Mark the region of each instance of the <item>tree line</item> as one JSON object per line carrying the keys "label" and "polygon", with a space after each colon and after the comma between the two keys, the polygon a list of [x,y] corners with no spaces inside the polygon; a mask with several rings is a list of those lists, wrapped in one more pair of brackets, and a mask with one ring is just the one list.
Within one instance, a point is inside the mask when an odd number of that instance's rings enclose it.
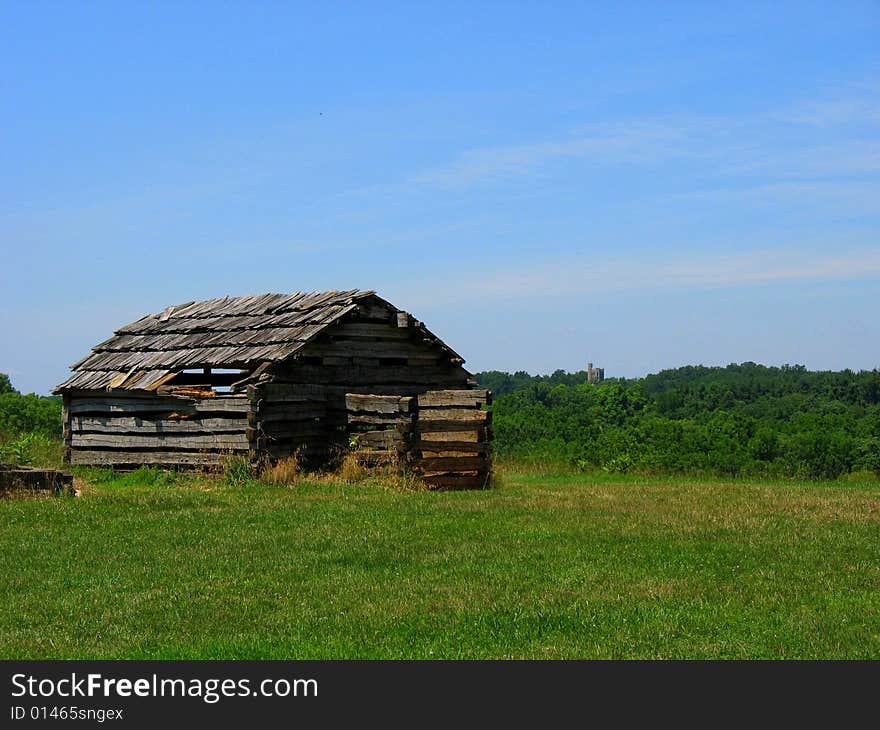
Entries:
{"label": "tree line", "polygon": [[799,365],[768,367],[749,362],[725,367],[686,366],[635,379],[611,379],[594,385],[586,382],[586,372],[570,373],[559,371],[547,376],[491,371],[476,374],[478,383],[494,392],[493,417],[496,456],[506,460],[563,462],[587,470],[710,475],[834,479],[853,473],[880,473],[880,371],[810,371]]}
{"label": "tree line", "polygon": [[62,431],[61,411],[62,407],[61,397],[56,396],[45,397],[34,394],[23,394],[14,388],[8,375],[0,373],[0,435],[5,434],[11,436],[34,432],[49,436],[61,437]]}

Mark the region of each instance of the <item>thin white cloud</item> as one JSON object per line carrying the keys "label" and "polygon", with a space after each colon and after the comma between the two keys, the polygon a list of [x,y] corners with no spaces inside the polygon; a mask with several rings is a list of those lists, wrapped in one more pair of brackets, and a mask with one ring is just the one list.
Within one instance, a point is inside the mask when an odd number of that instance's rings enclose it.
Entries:
{"label": "thin white cloud", "polygon": [[458,281],[453,290],[443,282],[420,281],[404,294],[407,301],[429,301],[435,305],[447,290],[451,303],[458,303],[489,300],[498,302],[594,295],[598,293],[677,289],[686,290],[737,286],[777,282],[872,279],[880,278],[880,243],[877,247],[828,252],[814,250],[794,251],[757,251],[734,254],[705,255],[698,257],[681,257],[672,262],[664,259],[600,259],[512,268]]}
{"label": "thin white cloud", "polygon": [[845,89],[845,95],[835,94],[829,98],[806,101],[775,112],[771,115],[782,122],[825,128],[848,124],[880,124],[880,100],[879,89],[875,85]]}
{"label": "thin white cloud", "polygon": [[776,206],[783,204],[803,206],[811,211],[815,211],[818,206],[831,205],[837,210],[871,214],[880,214],[880,181],[844,180],[830,181],[788,181],[758,184],[745,186],[704,190],[670,196],[670,199],[689,200],[696,202],[745,202],[752,206],[760,206],[767,205]]}
{"label": "thin white cloud", "polygon": [[[861,89],[852,91],[852,96],[808,101],[784,108],[733,116],[715,116],[695,115],[609,122],[574,131],[563,138],[467,150],[447,163],[412,176],[402,187],[465,188],[480,184],[491,184],[531,174],[560,161],[580,160],[586,163],[653,163],[676,158],[711,164],[706,171],[716,175],[737,175],[746,172],[808,176],[880,172],[880,151],[876,137],[880,132],[880,105],[873,94]],[[848,125],[866,126],[872,135],[848,135]],[[839,127],[842,134],[829,136],[829,129]]]}
{"label": "thin white cloud", "polygon": [[677,154],[677,144],[685,139],[688,130],[680,124],[657,121],[645,124],[623,123],[616,125],[602,125],[589,132],[562,140],[470,150],[448,165],[419,174],[410,181],[414,184],[445,187],[467,185],[496,180],[526,172],[555,161],[580,158],[610,158],[635,161],[642,159],[649,153],[652,160],[659,156]]}

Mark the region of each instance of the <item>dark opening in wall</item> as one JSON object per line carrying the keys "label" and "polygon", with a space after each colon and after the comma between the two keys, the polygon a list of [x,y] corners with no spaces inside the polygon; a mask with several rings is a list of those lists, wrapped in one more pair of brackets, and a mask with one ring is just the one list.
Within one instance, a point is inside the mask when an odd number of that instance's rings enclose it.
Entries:
{"label": "dark opening in wall", "polygon": [[171,387],[177,386],[202,387],[213,389],[217,392],[229,392],[233,384],[247,377],[251,371],[242,369],[224,368],[190,368],[182,371],[166,384]]}

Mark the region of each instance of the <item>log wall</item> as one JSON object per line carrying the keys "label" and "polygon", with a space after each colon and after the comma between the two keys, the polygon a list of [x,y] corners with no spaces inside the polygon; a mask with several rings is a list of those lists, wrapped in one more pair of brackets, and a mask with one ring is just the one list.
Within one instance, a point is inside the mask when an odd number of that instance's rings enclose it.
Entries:
{"label": "log wall", "polygon": [[67,463],[132,468],[144,465],[179,467],[207,467],[219,465],[229,453],[248,453],[252,446],[248,425],[249,400],[243,395],[217,395],[201,398],[186,398],[145,394],[94,393],[65,394],[63,407],[65,454]]}
{"label": "log wall", "polygon": [[333,386],[320,386],[270,383],[249,388],[252,406],[250,419],[257,424],[257,449],[271,457],[280,458],[295,454],[306,464],[322,466],[352,451],[365,466],[392,466],[415,474],[432,488],[484,488],[491,473],[491,413],[484,409],[492,400],[487,390],[454,390],[428,391],[416,396],[338,393]]}
{"label": "log wall", "polygon": [[337,399],[337,409],[341,408],[340,400],[346,393],[409,396],[435,389],[470,387],[471,375],[462,367],[461,360],[452,351],[431,338],[406,314],[399,317],[388,310],[361,310],[356,317],[331,328],[305,347],[290,361],[272,367],[271,380],[276,383],[329,386]]}
{"label": "log wall", "polygon": [[415,419],[416,399],[412,397],[346,394],[345,400],[347,427],[349,438],[349,446],[360,462],[368,466],[391,466],[400,467],[406,463],[409,444],[412,439],[412,430]]}
{"label": "log wall", "polygon": [[321,334],[288,361],[271,366],[260,381],[247,389],[251,406],[249,425],[256,450],[274,459],[296,454],[309,465],[318,465],[346,453],[353,439],[360,444],[367,460],[386,461],[395,450],[390,441],[397,438],[399,417],[400,399],[418,395],[435,389],[468,387],[472,376],[462,366],[458,356],[424,330],[410,316],[382,306],[361,306],[351,317]]}
{"label": "log wall", "polygon": [[407,443],[406,467],[431,487],[451,489],[487,488],[491,473],[491,412],[485,409],[491,402],[491,394],[486,390],[444,390],[427,392],[416,398],[415,418],[411,427],[412,438]]}
{"label": "log wall", "polygon": [[248,386],[247,395],[250,406],[248,418],[249,433],[257,457],[267,456],[274,459],[296,455],[307,464],[317,465],[331,457],[334,451],[342,448],[345,440],[344,430],[337,427],[329,406],[327,388],[321,385],[271,382]]}
{"label": "log wall", "polygon": [[[376,415],[378,401],[386,404],[384,429],[354,434],[352,446],[365,464],[396,464],[400,469],[414,474],[431,487],[451,489],[486,488],[491,472],[491,413],[483,408],[491,403],[491,394],[485,390],[444,390],[427,392],[415,397],[353,396],[364,400]],[[396,428],[390,431],[391,419],[396,417]],[[397,415],[392,414],[396,405]]]}

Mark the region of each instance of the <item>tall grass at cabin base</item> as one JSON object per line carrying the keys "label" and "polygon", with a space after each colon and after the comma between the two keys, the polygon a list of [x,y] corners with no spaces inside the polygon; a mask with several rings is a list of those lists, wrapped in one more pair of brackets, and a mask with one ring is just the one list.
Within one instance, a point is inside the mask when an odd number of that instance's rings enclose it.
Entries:
{"label": "tall grass at cabin base", "polygon": [[771,483],[501,470],[498,488],[480,491],[438,492],[399,489],[372,478],[349,484],[330,476],[301,475],[274,485],[253,478],[237,486],[224,479],[146,469],[120,476],[106,470],[77,470],[84,487],[81,498],[0,501],[0,658],[880,658],[880,487],[875,483]]}

